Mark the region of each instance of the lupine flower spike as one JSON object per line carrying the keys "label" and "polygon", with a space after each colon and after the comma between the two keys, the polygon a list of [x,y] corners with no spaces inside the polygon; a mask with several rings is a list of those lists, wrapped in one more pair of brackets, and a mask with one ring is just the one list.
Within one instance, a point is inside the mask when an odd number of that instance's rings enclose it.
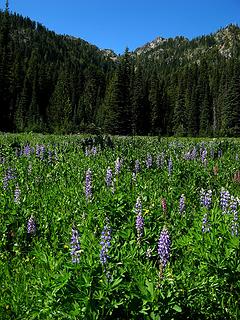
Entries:
{"label": "lupine flower spike", "polygon": [[118,158],[120,157],[118,157],[115,162],[115,173],[117,176],[120,172],[121,168],[121,164],[122,164],[120,159]]}
{"label": "lupine flower spike", "polygon": [[186,203],[186,199],[184,194],[182,194],[179,201],[179,211],[181,214],[185,213],[186,206],[185,201]]}
{"label": "lupine flower spike", "polygon": [[169,177],[172,173],[173,167],[172,160],[173,159],[169,158],[168,165],[168,171]]}
{"label": "lupine flower spike", "polygon": [[36,224],[35,220],[33,216],[31,216],[28,221],[27,224],[27,233],[30,235],[34,235],[36,232]]}
{"label": "lupine flower spike", "polygon": [[223,214],[227,213],[228,208],[230,199],[230,195],[229,191],[228,191],[223,188],[221,189],[220,198],[220,204],[222,211]]}
{"label": "lupine flower spike", "polygon": [[142,205],[140,197],[138,197],[137,200],[135,207],[136,217],[136,221],[137,239],[138,243],[140,243],[143,233],[144,224],[144,220],[142,214]]}
{"label": "lupine flower spike", "polygon": [[158,243],[158,253],[160,261],[160,278],[162,278],[163,273],[166,266],[169,260],[170,256],[170,250],[171,242],[169,233],[167,228],[165,226],[161,231]]}
{"label": "lupine flower spike", "polygon": [[88,169],[86,173],[85,184],[85,191],[86,199],[89,200],[92,198],[92,174],[90,169]]}
{"label": "lupine flower spike", "polygon": [[[208,210],[210,209],[212,202],[212,192],[211,190],[205,191],[203,188],[200,193],[200,203],[202,207]],[[206,212],[203,217],[202,224],[202,232],[205,233],[210,231],[210,224],[208,220],[208,212]]]}
{"label": "lupine flower spike", "polygon": [[14,202],[18,204],[20,203],[20,198],[21,192],[19,187],[17,183],[14,193]]}
{"label": "lupine flower spike", "polygon": [[100,246],[101,244],[100,257],[100,261],[101,263],[104,267],[105,269],[108,259],[109,259],[108,252],[109,248],[111,244],[110,245],[111,237],[111,230],[110,228],[108,219],[107,218],[106,223],[101,234],[101,239]]}
{"label": "lupine flower spike", "polygon": [[139,172],[140,172],[141,169],[139,160],[137,159],[135,162],[135,174]]}
{"label": "lupine flower spike", "polygon": [[72,229],[71,244],[71,249],[72,263],[79,263],[80,259],[80,249],[79,234],[76,228],[73,225]]}
{"label": "lupine flower spike", "polygon": [[105,179],[106,183],[107,187],[113,186],[112,185],[113,183],[112,178],[113,174],[112,176],[112,171],[110,167],[107,168],[106,177]]}
{"label": "lupine flower spike", "polygon": [[148,154],[147,157],[146,162],[146,166],[148,169],[152,167],[152,158],[151,154]]}

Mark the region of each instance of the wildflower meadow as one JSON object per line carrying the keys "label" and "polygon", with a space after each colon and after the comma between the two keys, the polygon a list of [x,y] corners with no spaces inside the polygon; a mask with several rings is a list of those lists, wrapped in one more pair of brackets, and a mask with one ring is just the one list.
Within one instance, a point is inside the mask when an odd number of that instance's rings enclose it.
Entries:
{"label": "wildflower meadow", "polygon": [[236,139],[181,139],[149,137],[65,136],[22,134],[0,134],[0,319],[70,319],[121,319],[152,320],[167,319],[240,319],[240,261],[239,238],[240,178],[240,141]]}

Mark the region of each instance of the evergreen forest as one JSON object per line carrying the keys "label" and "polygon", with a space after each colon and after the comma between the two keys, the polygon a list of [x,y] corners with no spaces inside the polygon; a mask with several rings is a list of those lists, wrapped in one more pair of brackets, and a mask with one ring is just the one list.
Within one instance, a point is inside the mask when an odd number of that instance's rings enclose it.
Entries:
{"label": "evergreen forest", "polygon": [[59,35],[40,24],[18,14],[12,13],[7,8],[0,13],[0,132],[37,132],[63,134],[74,133],[103,133],[121,135],[202,136],[238,136],[240,132],[240,27],[232,24],[220,29],[215,33],[190,40],[181,36],[174,38],[158,38],[131,53],[127,47],[123,55],[117,55],[111,50],[103,50],[81,39],[65,35]]}

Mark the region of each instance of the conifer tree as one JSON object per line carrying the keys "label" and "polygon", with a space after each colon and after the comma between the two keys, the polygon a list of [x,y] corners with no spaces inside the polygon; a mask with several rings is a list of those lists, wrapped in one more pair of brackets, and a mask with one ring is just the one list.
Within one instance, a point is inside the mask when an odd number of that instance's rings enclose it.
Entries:
{"label": "conifer tree", "polygon": [[70,101],[70,95],[68,85],[67,72],[63,69],[59,74],[58,80],[51,98],[49,107],[47,115],[48,115],[48,123],[50,131],[58,134],[63,133],[67,133],[71,132],[72,128],[72,107]]}

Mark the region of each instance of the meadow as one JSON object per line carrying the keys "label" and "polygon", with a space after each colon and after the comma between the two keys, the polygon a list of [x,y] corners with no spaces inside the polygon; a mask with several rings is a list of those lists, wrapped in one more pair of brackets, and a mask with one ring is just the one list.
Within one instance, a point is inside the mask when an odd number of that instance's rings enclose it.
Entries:
{"label": "meadow", "polygon": [[0,134],[0,319],[117,319],[202,319],[240,319],[240,264],[238,215],[240,204],[240,139],[181,139],[149,137],[111,137],[65,136],[22,134]]}

